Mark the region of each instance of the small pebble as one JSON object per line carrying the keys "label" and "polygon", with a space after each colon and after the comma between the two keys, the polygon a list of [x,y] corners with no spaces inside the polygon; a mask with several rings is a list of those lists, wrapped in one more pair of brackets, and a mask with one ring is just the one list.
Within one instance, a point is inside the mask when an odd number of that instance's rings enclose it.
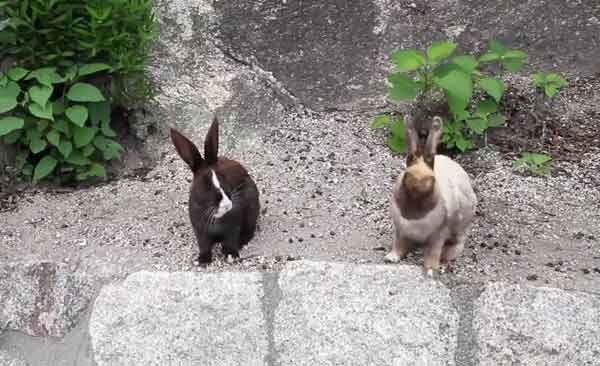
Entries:
{"label": "small pebble", "polygon": [[585,274],[589,274],[590,272],[590,270],[586,268],[582,269],[582,272]]}
{"label": "small pebble", "polygon": [[330,235],[333,236],[335,236],[335,232],[334,231],[330,231]]}
{"label": "small pebble", "polygon": [[289,243],[293,243],[294,239],[293,241],[293,238],[289,238],[288,241]]}
{"label": "small pebble", "polygon": [[517,255],[521,255],[521,251],[519,250],[515,250],[515,254]]}
{"label": "small pebble", "polygon": [[527,278],[527,280],[532,281],[536,281],[538,278],[539,277],[535,274],[531,274],[533,275],[528,275]]}

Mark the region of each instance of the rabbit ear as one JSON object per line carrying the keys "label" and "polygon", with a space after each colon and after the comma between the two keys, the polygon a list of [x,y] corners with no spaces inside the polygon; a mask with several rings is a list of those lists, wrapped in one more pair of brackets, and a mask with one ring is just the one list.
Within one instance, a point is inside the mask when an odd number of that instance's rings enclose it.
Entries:
{"label": "rabbit ear", "polygon": [[437,147],[440,141],[442,134],[442,127],[443,123],[441,118],[439,116],[435,116],[433,119],[430,131],[427,140],[426,144],[425,153],[430,156],[435,156],[437,151]]}
{"label": "rabbit ear", "polygon": [[206,161],[209,165],[217,163],[218,157],[219,133],[219,127],[217,118],[215,116],[207,134],[205,140],[204,152]]}
{"label": "rabbit ear", "polygon": [[170,132],[172,141],[179,155],[187,164],[194,173],[202,167],[205,163],[197,148],[191,141],[176,130],[171,128]]}
{"label": "rabbit ear", "polygon": [[414,123],[411,116],[408,114],[404,116],[406,138],[408,145],[408,152],[413,155],[417,154],[418,148],[419,139],[418,134],[415,128]]}

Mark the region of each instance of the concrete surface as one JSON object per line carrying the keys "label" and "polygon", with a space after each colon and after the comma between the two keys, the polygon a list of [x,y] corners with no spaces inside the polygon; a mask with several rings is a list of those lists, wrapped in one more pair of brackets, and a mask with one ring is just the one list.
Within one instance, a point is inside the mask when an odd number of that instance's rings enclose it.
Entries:
{"label": "concrete surface", "polygon": [[363,266],[309,262],[288,265],[281,273],[278,280],[281,296],[274,321],[274,342],[277,353],[276,364],[289,365],[455,365],[454,358],[457,340],[458,314],[450,299],[450,291],[441,284],[423,277],[419,268],[404,266]]}
{"label": "concrete surface", "polygon": [[260,275],[229,273],[214,274],[138,272],[128,277],[123,283],[106,286],[101,292],[94,306],[89,328],[96,362],[98,366],[118,365],[162,365],[171,364],[194,365],[262,365],[267,352],[267,339],[263,325],[264,321],[261,305],[262,292]]}
{"label": "concrete surface", "polygon": [[0,264],[0,329],[15,330],[34,336],[43,336],[62,337],[72,328],[81,312],[85,310],[95,291],[95,286],[84,274],[71,272],[67,267],[50,262],[36,262],[24,263]]}
{"label": "concrete surface", "polygon": [[171,272],[137,272],[120,281],[104,285],[88,315],[83,316],[78,326],[62,339],[36,339],[14,332],[0,335],[0,360],[45,366],[162,365],[400,365],[554,365],[575,366],[597,364],[600,347],[600,294],[500,282],[449,288],[437,279],[426,278],[419,267],[404,265],[361,265],[335,262],[293,261],[279,271],[253,272],[226,271],[215,273]]}
{"label": "concrete surface", "polygon": [[597,365],[600,361],[600,300],[598,296],[579,292],[568,292],[551,288],[529,288],[524,286],[498,283],[488,285],[475,306],[474,327],[476,336],[478,365],[561,365]]}

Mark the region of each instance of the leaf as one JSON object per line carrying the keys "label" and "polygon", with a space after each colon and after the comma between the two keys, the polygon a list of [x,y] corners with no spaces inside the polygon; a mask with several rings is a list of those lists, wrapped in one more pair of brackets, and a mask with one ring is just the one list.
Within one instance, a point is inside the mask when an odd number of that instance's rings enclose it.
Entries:
{"label": "leaf", "polygon": [[34,183],[45,177],[49,175],[55,169],[58,162],[53,156],[47,155],[39,161],[35,168],[33,177]]}
{"label": "leaf", "polygon": [[488,123],[489,127],[499,127],[504,126],[506,120],[504,115],[503,115],[499,113],[491,114],[488,118]]}
{"label": "leaf", "polygon": [[547,82],[555,84],[559,88],[564,86],[567,85],[567,81],[561,76],[555,73],[552,73],[546,76],[548,77],[546,78]]}
{"label": "leaf", "polygon": [[467,119],[466,122],[467,126],[474,132],[479,135],[483,134],[488,127],[487,121],[485,119],[481,118],[470,118],[472,119]]}
{"label": "leaf", "polygon": [[24,127],[24,119],[15,117],[8,116],[10,117],[5,117],[0,119],[0,136],[4,136],[16,130],[18,130]]}
{"label": "leaf", "polygon": [[25,80],[29,80],[35,78],[39,83],[47,86],[51,86],[54,84],[63,82],[64,78],[59,75],[56,71],[56,67],[44,67],[46,68],[41,68],[33,71],[28,74]]}
{"label": "leaf", "polygon": [[399,118],[392,123],[390,131],[393,136],[399,137],[403,139],[405,139],[406,133],[406,127],[403,118]]}
{"label": "leaf", "polygon": [[460,137],[456,139],[455,144],[458,149],[462,152],[464,153],[465,152],[472,147],[472,141],[461,136]]}
{"label": "leaf", "polygon": [[66,95],[69,100],[76,102],[100,102],[106,100],[102,94],[99,89],[92,85],[87,83],[77,83],[70,87],[70,88]]}
{"label": "leaf", "polygon": [[96,134],[97,130],[96,128],[92,128],[80,127],[74,126],[73,131],[73,141],[76,148],[80,148],[87,145],[91,143],[94,138]]}
{"label": "leaf", "polygon": [[43,133],[47,128],[49,124],[49,121],[47,120],[40,120],[38,121],[37,122],[37,130],[41,133]]}
{"label": "leaf", "polygon": [[106,101],[107,102],[93,103],[89,103],[88,108],[89,112],[91,121],[93,126],[100,124],[102,134],[108,137],[116,137],[117,135],[115,131],[113,131],[110,125],[111,119],[111,109],[110,102]]}
{"label": "leaf", "polygon": [[527,58],[528,57],[527,53],[524,52],[520,50],[513,49],[508,51],[503,55],[504,59],[519,59],[523,60]]}
{"label": "leaf", "polygon": [[14,144],[20,139],[23,134],[23,130],[21,129],[17,129],[3,136],[3,139],[4,143],[10,145]]}
{"label": "leaf", "polygon": [[116,142],[112,140],[100,135],[94,139],[94,144],[99,150],[103,152],[104,160],[111,160],[120,157],[120,153],[124,150],[122,146]]}
{"label": "leaf", "polygon": [[88,144],[90,145],[87,145],[81,150],[83,155],[86,157],[88,157],[92,155],[96,149],[93,144]]}
{"label": "leaf", "polygon": [[88,172],[89,177],[90,176],[94,176],[104,178],[106,177],[106,172],[105,168],[101,165],[97,163],[92,163]]}
{"label": "leaf", "polygon": [[80,76],[80,77],[96,73],[100,71],[108,70],[112,67],[106,64],[98,63],[93,63],[91,64],[86,64],[80,67],[78,72],[78,76]]}
{"label": "leaf", "polygon": [[70,155],[65,161],[73,165],[81,166],[85,166],[91,164],[91,160],[86,157],[84,157],[80,151],[74,150]]}
{"label": "leaf", "polygon": [[67,136],[71,135],[70,134],[69,126],[67,121],[63,119],[59,119],[52,124],[53,128],[61,132]]}
{"label": "leaf", "polygon": [[487,116],[492,113],[495,113],[497,110],[497,105],[495,101],[490,98],[488,98],[478,103],[476,112],[480,115],[483,116]]}
{"label": "leaf", "polygon": [[436,42],[431,45],[427,50],[428,62],[431,64],[435,64],[447,58],[454,52],[456,48],[456,44],[452,42]]}
{"label": "leaf", "polygon": [[72,142],[64,140],[60,142],[60,143],[57,147],[57,148],[61,154],[62,154],[65,159],[69,158],[70,155],[73,150]]}
{"label": "leaf", "polygon": [[[375,118],[371,124],[370,128],[377,129],[382,128],[390,124],[391,120],[389,115],[380,115]],[[110,136],[113,137],[115,136]]]}
{"label": "leaf", "polygon": [[86,121],[88,118],[88,110],[85,106],[81,105],[75,105],[66,109],[65,114],[74,124],[80,127],[84,126]]}
{"label": "leaf", "polygon": [[418,84],[412,79],[400,73],[396,73],[389,76],[388,79],[392,85],[389,93],[392,100],[397,101],[412,100],[419,94],[420,88]]}
{"label": "leaf", "polygon": [[19,81],[24,77],[30,72],[28,70],[20,67],[14,67],[7,72],[7,76],[12,80],[15,81]]}
{"label": "leaf", "polygon": [[479,82],[479,86],[489,95],[494,98],[499,103],[501,98],[504,93],[505,89],[504,83],[500,80],[493,78],[482,78]]}
{"label": "leaf", "polygon": [[501,57],[500,55],[494,52],[489,51],[487,52],[481,56],[480,55],[479,61],[482,62],[487,62],[499,60]]}
{"label": "leaf", "polygon": [[474,56],[469,55],[466,55],[462,56],[457,56],[452,59],[451,62],[452,63],[458,66],[464,71],[469,74],[470,74],[476,69],[479,64],[477,60]]}
{"label": "leaf", "polygon": [[46,140],[42,139],[40,134],[36,131],[32,131],[36,133],[31,133],[31,137],[29,145],[30,150],[35,154],[39,153],[44,150],[47,146],[47,144]]}
{"label": "leaf", "polygon": [[61,100],[57,100],[53,102],[53,114],[56,116],[63,114],[65,110],[65,105]]}
{"label": "leaf", "polygon": [[543,72],[540,72],[533,74],[532,77],[535,86],[541,88],[546,84],[546,76]]}
{"label": "leaf", "polygon": [[455,112],[464,110],[468,104],[472,96],[472,82],[471,77],[456,65],[448,64],[436,68],[434,71],[434,82],[445,91],[451,110]]}
{"label": "leaf", "polygon": [[392,60],[396,66],[396,70],[400,72],[412,71],[417,69],[424,65],[426,60],[422,52],[412,49],[404,50],[395,51],[392,55]]}
{"label": "leaf", "polygon": [[501,56],[503,56],[508,52],[508,48],[498,41],[496,40],[491,40],[488,46],[490,51],[491,51]]}
{"label": "leaf", "polygon": [[0,113],[4,113],[9,111],[16,107],[18,103],[17,98],[21,92],[19,85],[14,82],[9,81],[4,87],[0,88]]}
{"label": "leaf", "polygon": [[32,103],[30,104],[29,105],[29,110],[32,115],[39,118],[51,120],[54,120],[53,115],[53,105],[50,103],[48,103],[43,107],[36,103]]}
{"label": "leaf", "polygon": [[554,95],[558,93],[559,90],[558,89],[554,84],[549,83],[545,85],[544,90],[545,94],[549,97],[553,97]]}
{"label": "leaf", "polygon": [[529,156],[532,162],[537,165],[541,165],[546,163],[552,160],[552,157],[548,155],[544,154],[541,154],[533,153]]}
{"label": "leaf", "polygon": [[53,145],[57,147],[60,145],[60,133],[58,130],[54,129],[47,133],[46,137],[49,142]]}
{"label": "leaf", "polygon": [[39,86],[34,84],[29,90],[29,95],[32,100],[41,106],[44,107],[48,101],[53,92],[53,87],[44,85]]}
{"label": "leaf", "polygon": [[512,72],[517,72],[521,71],[524,65],[523,59],[511,58],[513,59],[505,59],[502,61],[502,65],[507,71]]}
{"label": "leaf", "polygon": [[393,152],[398,153],[404,153],[407,149],[407,145],[405,139],[398,136],[393,135],[388,138],[386,142],[388,146]]}

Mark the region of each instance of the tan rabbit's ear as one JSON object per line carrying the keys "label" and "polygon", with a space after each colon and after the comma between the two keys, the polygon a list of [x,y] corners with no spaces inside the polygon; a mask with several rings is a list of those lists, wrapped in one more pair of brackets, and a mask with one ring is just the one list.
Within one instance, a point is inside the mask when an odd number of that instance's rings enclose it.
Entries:
{"label": "tan rabbit's ear", "polygon": [[205,140],[205,159],[207,164],[211,165],[216,163],[218,159],[219,132],[219,123],[216,116],[215,116],[211,125],[207,133]]}
{"label": "tan rabbit's ear", "polygon": [[187,164],[194,173],[204,166],[205,162],[199,152],[197,148],[191,141],[176,130],[171,127],[170,132],[171,138],[174,145],[178,154]]}
{"label": "tan rabbit's ear", "polygon": [[408,146],[408,150],[409,154],[413,155],[417,154],[418,149],[419,139],[418,134],[415,128],[414,122],[409,114],[406,114],[404,117],[406,139]]}
{"label": "tan rabbit's ear", "polygon": [[425,150],[425,154],[431,156],[435,156],[437,152],[437,146],[439,145],[442,135],[443,129],[442,131],[443,121],[439,116],[435,116],[433,119],[430,131],[427,140]]}

